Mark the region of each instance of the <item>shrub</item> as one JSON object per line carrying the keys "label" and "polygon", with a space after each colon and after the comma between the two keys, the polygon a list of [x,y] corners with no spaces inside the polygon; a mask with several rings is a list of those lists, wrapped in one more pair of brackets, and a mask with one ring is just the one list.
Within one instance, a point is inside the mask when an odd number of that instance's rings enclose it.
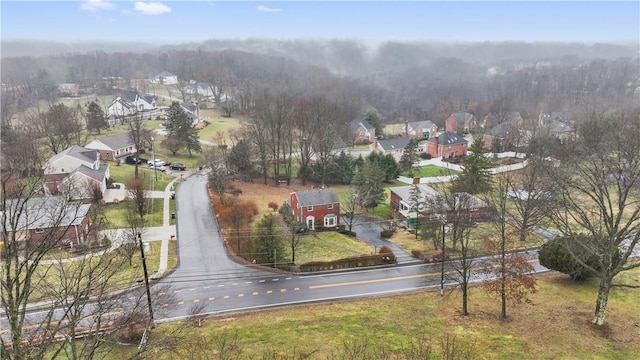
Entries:
{"label": "shrub", "polygon": [[384,254],[393,253],[393,251],[387,246],[382,246],[379,251],[380,254]]}
{"label": "shrub", "polygon": [[268,203],[268,207],[274,212],[276,212],[277,211],[279,207],[277,203],[272,201]]}
{"label": "shrub", "polygon": [[428,152],[424,152],[420,154],[420,158],[426,160],[428,160],[432,158],[431,154],[427,153]]}
{"label": "shrub", "polygon": [[389,238],[394,235],[394,231],[390,229],[385,229],[381,231],[380,236],[383,238]]}
{"label": "shrub", "polygon": [[[601,269],[601,264],[598,259],[597,255],[590,251],[586,251],[581,244],[589,244],[590,239],[583,237],[578,240],[559,237],[549,241],[539,248],[539,258],[540,264],[552,270],[558,271],[568,275],[574,280],[578,281],[587,279],[596,276]],[[614,267],[620,260],[620,255],[619,252],[614,255]],[[588,267],[583,265],[587,263]],[[595,246],[590,247],[595,249]]]}

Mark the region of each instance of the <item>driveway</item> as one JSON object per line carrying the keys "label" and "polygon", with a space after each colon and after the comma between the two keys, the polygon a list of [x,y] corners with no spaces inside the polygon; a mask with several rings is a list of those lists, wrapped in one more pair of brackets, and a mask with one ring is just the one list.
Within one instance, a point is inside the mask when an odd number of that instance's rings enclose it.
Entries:
{"label": "driveway", "polygon": [[[380,233],[383,229],[383,225],[385,221],[362,215],[356,215],[355,220],[355,224],[352,230],[356,232],[356,236],[363,241],[378,248],[385,246],[389,247],[396,256],[398,264],[406,263],[417,262],[420,262],[397,245],[387,240],[380,237]],[[343,220],[341,224],[346,224]]]}

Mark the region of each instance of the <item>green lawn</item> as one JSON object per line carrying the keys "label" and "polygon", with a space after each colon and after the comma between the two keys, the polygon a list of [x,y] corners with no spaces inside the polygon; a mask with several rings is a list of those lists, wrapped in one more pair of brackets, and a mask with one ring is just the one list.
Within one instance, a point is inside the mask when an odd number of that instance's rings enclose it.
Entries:
{"label": "green lawn", "polygon": [[[330,261],[342,258],[374,253],[374,248],[365,243],[337,232],[318,232],[317,234],[322,240],[317,239],[311,234],[302,235],[300,244],[296,250],[296,264],[303,264],[312,261]],[[291,252],[288,246],[285,251],[285,258],[291,259]]]}
{"label": "green lawn", "polygon": [[223,134],[223,138],[227,143],[227,145],[231,145],[229,141],[229,132],[240,127],[242,122],[239,118],[235,117],[228,118],[220,116],[216,110],[209,109],[201,111],[201,115],[209,119],[210,123],[207,127],[199,131],[199,136],[201,140],[203,140],[218,143],[220,142],[220,138],[219,134]]}
{"label": "green lawn", "polygon": [[[148,189],[159,191],[165,191],[166,186],[175,178],[159,171],[154,174],[154,171],[144,164],[138,166],[139,176],[144,179]],[[115,162],[109,162],[111,178],[116,182],[125,184],[134,178],[135,169],[133,165],[127,164],[119,164]],[[157,181],[155,178],[157,175]]]}
{"label": "green lawn", "polygon": [[[460,292],[456,289],[441,297],[436,291],[317,304],[295,306],[205,319],[200,327],[191,320],[159,325],[152,331],[147,356],[159,360],[185,358],[207,359],[214,358],[255,359],[308,359],[313,360],[338,359],[506,359],[638,359],[640,344],[637,340],[638,305],[640,293],[632,289],[616,288],[611,293],[607,315],[607,326],[598,330],[589,324],[597,288],[596,282],[576,283],[561,275],[546,275],[538,278],[538,292],[530,296],[532,305],[508,306],[509,318],[505,321],[499,320],[499,302],[477,286],[470,291],[470,316],[460,316]],[[136,346],[108,345],[107,359],[129,358],[135,351]],[[444,357],[442,350],[447,339],[454,352]],[[432,350],[430,355],[417,356],[418,345]],[[635,269],[627,282],[640,279],[640,269]]]}
{"label": "green lawn", "polygon": [[[428,166],[416,167],[413,170],[413,177],[430,177],[452,175],[460,172],[453,170],[433,165],[426,165]],[[403,176],[409,176],[408,171],[404,171],[400,174]]]}
{"label": "green lawn", "polygon": [[[107,204],[104,209],[105,215],[109,222],[111,228],[125,228],[129,226],[126,220],[127,207],[132,205],[131,202],[121,202],[117,204]],[[163,199],[159,198],[151,198],[153,199],[148,199],[149,203],[148,213],[145,217],[145,227],[154,227],[163,225]]]}

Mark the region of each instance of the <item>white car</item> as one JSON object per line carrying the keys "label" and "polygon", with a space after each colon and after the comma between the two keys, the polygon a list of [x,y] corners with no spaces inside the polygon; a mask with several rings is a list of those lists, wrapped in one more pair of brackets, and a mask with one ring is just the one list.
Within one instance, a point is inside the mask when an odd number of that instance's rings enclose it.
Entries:
{"label": "white car", "polygon": [[153,160],[148,161],[148,166],[150,167],[154,167],[154,163],[156,167],[163,166],[167,164],[164,161],[157,159],[155,161],[155,164]]}

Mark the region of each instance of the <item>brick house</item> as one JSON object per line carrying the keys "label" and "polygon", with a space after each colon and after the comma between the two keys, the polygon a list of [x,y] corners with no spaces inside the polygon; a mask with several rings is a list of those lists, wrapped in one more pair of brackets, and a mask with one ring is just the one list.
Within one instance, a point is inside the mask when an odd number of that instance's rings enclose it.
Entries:
{"label": "brick house", "polygon": [[315,189],[311,190],[295,192],[290,193],[290,197],[288,201],[292,214],[293,218],[297,221],[306,225],[308,229],[313,230],[321,228],[336,228],[339,226],[340,212],[340,202],[336,192],[332,189]]}
{"label": "brick house", "polygon": [[511,151],[513,148],[518,146],[521,139],[520,130],[512,124],[504,123],[493,127],[484,134],[482,139],[484,148],[490,151],[493,147],[494,141],[499,141],[502,151]]}
{"label": "brick house", "polygon": [[100,159],[111,161],[114,161],[120,158],[136,154],[137,150],[132,141],[129,133],[122,133],[104,137],[94,140],[85,146],[86,149],[94,150],[98,151],[100,155]]}
{"label": "brick house", "polygon": [[362,144],[374,144],[376,141],[376,131],[375,127],[370,124],[363,118],[356,118],[349,123],[349,129],[350,135],[351,145]]}
{"label": "brick house", "polygon": [[472,114],[468,112],[457,112],[451,114],[445,121],[445,128],[446,132],[451,132],[459,134],[463,134],[471,132],[475,130],[478,126],[476,117]]}
{"label": "brick house", "polygon": [[407,136],[412,138],[425,139],[429,139],[437,134],[437,126],[432,122],[428,120],[424,121],[412,122],[407,123],[405,131]]}
{"label": "brick house", "polygon": [[[3,229],[2,235],[13,236],[25,246],[29,247],[46,245],[56,247],[65,245],[72,247],[96,239],[95,232],[92,228],[89,215],[91,204],[75,203],[70,203],[62,197],[45,197],[31,198],[26,200],[20,199],[13,199],[8,201],[2,217],[6,222],[0,225]],[[51,244],[41,244],[46,240]]]}
{"label": "brick house", "polygon": [[444,132],[437,136],[433,137],[427,141],[426,148],[426,152],[434,158],[441,157],[447,159],[464,156],[466,155],[468,146],[468,141],[461,136],[453,132]]}

